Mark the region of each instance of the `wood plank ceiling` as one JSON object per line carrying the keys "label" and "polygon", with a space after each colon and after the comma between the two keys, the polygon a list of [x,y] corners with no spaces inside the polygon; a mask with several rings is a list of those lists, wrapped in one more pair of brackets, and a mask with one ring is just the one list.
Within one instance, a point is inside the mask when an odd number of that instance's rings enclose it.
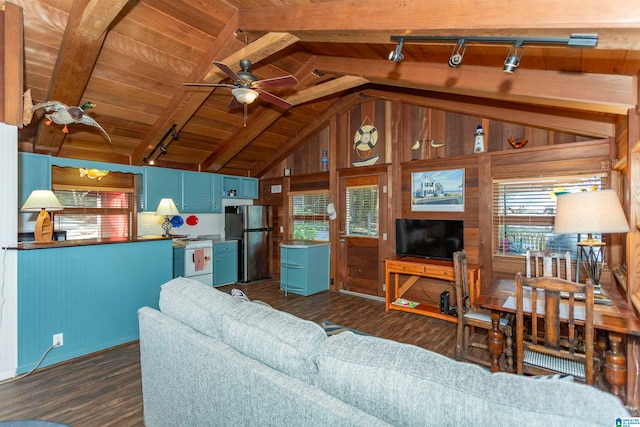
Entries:
{"label": "wood plank ceiling", "polygon": [[[637,77],[640,70],[640,18],[636,0],[619,0],[614,7],[595,0],[538,0],[528,7],[503,0],[456,1],[452,0],[390,2],[385,0],[361,0],[357,2],[304,0],[10,0],[24,10],[24,90],[29,89],[34,103],[52,99],[76,106],[90,100],[97,106],[89,112],[111,135],[111,143],[95,128],[73,124],[67,136],[54,126],[45,126],[40,112],[19,131],[20,150],[75,158],[139,165],[174,123],[180,136],[158,160],[157,165],[195,170],[214,171],[260,176],[310,134],[325,125],[330,115],[343,110],[359,100],[349,94],[361,93],[393,99],[403,94],[456,99],[467,97],[475,103],[511,103],[518,108],[561,109],[585,115],[623,115],[637,104]],[[391,63],[386,57],[396,44],[389,41],[391,35],[567,37],[572,33],[598,33],[598,47],[585,49],[536,45],[526,46],[520,66],[513,75],[501,71],[509,45],[470,44],[459,68],[446,66],[454,43],[405,43],[403,63]],[[250,58],[254,64],[251,70],[260,80],[291,74],[300,81],[294,88],[272,91],[295,105],[287,111],[258,100],[248,107],[247,127],[243,127],[243,109],[227,110],[231,95],[229,89],[183,87],[182,82],[229,82],[211,61],[221,61],[238,71],[241,58]]]}

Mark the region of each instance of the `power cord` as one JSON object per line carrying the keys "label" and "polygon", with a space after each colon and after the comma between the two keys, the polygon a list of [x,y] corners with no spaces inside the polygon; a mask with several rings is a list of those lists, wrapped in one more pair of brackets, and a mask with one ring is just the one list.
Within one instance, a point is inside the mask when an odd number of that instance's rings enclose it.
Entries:
{"label": "power cord", "polygon": [[[7,245],[3,247],[2,267],[2,279],[0,285],[0,331],[2,326],[3,320],[4,307],[6,299],[5,296],[5,283],[6,261],[6,255],[8,249],[17,249],[17,243],[11,245]],[[51,345],[42,355],[38,362],[32,369],[25,373],[19,376],[0,382],[2,384],[8,383],[22,379],[26,377],[36,370],[42,363],[47,355],[57,345]]]}

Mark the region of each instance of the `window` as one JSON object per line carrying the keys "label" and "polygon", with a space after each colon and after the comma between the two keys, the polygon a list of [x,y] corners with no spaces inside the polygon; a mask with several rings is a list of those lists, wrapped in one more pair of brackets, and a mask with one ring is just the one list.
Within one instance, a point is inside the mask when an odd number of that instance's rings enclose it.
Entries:
{"label": "window", "polygon": [[347,236],[356,237],[378,237],[378,185],[366,185],[364,186],[352,186],[346,188],[346,199],[347,211],[346,230]]}
{"label": "window", "polygon": [[329,218],[326,212],[326,208],[329,202],[329,191],[322,191],[300,192],[290,193],[289,199],[290,203],[290,222],[292,225],[292,238],[302,240],[312,240],[329,241]]}
{"label": "window", "polygon": [[557,234],[553,233],[556,205],[556,194],[564,192],[574,192],[602,188],[606,180],[606,174],[594,175],[560,176],[516,179],[494,180],[493,185],[493,243],[494,253],[500,255],[523,255],[527,249],[563,251],[568,250],[572,253],[572,258],[576,259],[577,235]]}
{"label": "window", "polygon": [[103,238],[129,238],[132,234],[133,210],[133,191],[125,189],[90,189],[68,188],[54,185],[54,191],[64,208],[62,211],[56,213],[54,217],[55,229],[66,231],[68,240]]}

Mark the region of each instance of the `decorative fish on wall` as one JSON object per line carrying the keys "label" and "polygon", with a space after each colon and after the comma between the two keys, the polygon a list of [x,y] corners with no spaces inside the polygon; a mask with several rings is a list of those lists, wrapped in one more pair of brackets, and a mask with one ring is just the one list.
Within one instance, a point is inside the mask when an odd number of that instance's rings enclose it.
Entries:
{"label": "decorative fish on wall", "polygon": [[85,110],[95,107],[95,104],[90,102],[86,102],[80,106],[68,106],[58,101],[49,101],[40,103],[34,105],[31,110],[34,112],[43,107],[45,111],[45,117],[48,119],[45,123],[49,126],[52,122],[64,126],[62,130],[63,134],[69,132],[67,125],[69,124],[78,123],[95,127],[101,130],[111,143],[111,138],[103,128],[91,117],[85,113]]}
{"label": "decorative fish on wall", "polygon": [[108,175],[109,174],[109,170],[102,170],[94,168],[79,168],[80,177],[87,177],[90,179],[96,179],[99,181],[104,177]]}

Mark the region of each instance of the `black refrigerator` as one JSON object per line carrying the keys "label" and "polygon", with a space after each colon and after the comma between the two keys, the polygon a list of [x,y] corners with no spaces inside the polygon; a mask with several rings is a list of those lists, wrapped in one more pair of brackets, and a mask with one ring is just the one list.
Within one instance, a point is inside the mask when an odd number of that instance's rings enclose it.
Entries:
{"label": "black refrigerator", "polygon": [[243,206],[225,206],[225,235],[227,239],[239,239],[238,281],[245,283],[270,277],[272,226],[271,226],[270,206],[247,205]]}

